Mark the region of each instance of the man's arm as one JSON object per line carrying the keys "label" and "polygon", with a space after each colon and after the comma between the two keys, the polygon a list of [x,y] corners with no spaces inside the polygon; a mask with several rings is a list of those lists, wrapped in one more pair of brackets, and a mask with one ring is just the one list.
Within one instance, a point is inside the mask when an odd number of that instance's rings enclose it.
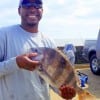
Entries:
{"label": "man's arm", "polygon": [[18,65],[16,63],[16,58],[14,57],[10,59],[5,61],[1,61],[0,64],[0,77],[5,76],[3,75],[8,75],[8,74],[13,72],[17,70],[18,70]]}
{"label": "man's arm", "polygon": [[16,62],[16,58],[14,57],[10,59],[6,60],[5,61],[7,54],[7,52],[6,43],[7,45],[6,40],[6,36],[4,32],[0,31],[0,77],[1,77],[5,75],[7,75],[12,72],[16,70],[17,69],[18,69]]}
{"label": "man's arm", "polygon": [[3,75],[7,75],[16,71],[19,69],[23,69],[31,71],[35,70],[36,68],[40,63],[39,61],[31,60],[31,57],[33,57],[37,55],[36,53],[30,53],[28,54],[23,54],[16,57],[14,57],[8,60],[0,62],[0,77],[5,76]]}

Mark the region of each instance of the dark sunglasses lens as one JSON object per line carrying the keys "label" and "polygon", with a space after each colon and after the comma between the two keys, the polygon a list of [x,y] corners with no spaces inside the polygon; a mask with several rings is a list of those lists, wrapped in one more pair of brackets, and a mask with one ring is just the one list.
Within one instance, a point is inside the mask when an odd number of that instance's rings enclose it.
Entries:
{"label": "dark sunglasses lens", "polygon": [[29,3],[27,4],[22,5],[23,8],[28,8],[32,7],[37,8],[37,9],[42,8],[42,5],[40,4]]}
{"label": "dark sunglasses lens", "polygon": [[33,7],[38,8],[42,8],[42,5],[41,4],[37,4]]}

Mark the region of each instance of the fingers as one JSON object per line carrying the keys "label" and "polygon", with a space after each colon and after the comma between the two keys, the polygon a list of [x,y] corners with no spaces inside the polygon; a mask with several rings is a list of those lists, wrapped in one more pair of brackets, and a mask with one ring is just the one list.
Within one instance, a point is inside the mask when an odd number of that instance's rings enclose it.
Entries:
{"label": "fingers", "polygon": [[26,58],[25,64],[24,68],[31,71],[35,70],[38,66],[40,64],[39,61],[33,61],[30,59]]}
{"label": "fingers", "polygon": [[37,53],[29,53],[31,54],[27,54],[21,55],[16,57],[16,63],[18,64],[19,68],[21,68],[32,71],[35,69],[36,69],[36,67],[41,63],[38,61],[34,61],[29,58],[33,57],[37,55]]}
{"label": "fingers", "polygon": [[40,63],[41,65],[40,60],[36,59],[38,56],[38,54],[36,53],[31,53],[27,54],[27,57],[26,58],[28,62],[27,64],[31,65],[30,66],[34,64],[35,65],[40,65]]}
{"label": "fingers", "polygon": [[24,54],[29,58],[30,58],[34,57],[38,55],[37,53],[30,53],[28,54]]}

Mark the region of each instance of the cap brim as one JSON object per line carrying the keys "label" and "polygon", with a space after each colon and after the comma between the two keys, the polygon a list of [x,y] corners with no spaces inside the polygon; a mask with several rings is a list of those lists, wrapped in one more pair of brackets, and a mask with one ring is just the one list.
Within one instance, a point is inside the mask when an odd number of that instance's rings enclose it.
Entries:
{"label": "cap brim", "polygon": [[32,6],[36,8],[42,8],[42,4],[32,3],[22,3],[24,4],[20,4],[19,6],[26,7],[32,7]]}

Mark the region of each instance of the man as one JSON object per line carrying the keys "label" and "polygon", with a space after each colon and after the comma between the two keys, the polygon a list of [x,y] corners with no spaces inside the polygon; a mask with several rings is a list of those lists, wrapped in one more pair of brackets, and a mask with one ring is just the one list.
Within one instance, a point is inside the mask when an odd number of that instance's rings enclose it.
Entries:
{"label": "man", "polygon": [[[18,11],[21,18],[21,24],[19,25],[15,25],[0,29],[0,100],[50,100],[49,93],[49,86],[45,81],[41,79],[37,73],[36,68],[38,64],[39,66],[39,61],[34,61],[29,58],[36,56],[38,54],[33,52],[34,50],[35,52],[35,48],[40,47],[47,47],[54,48],[56,47],[52,41],[48,38],[43,35],[38,29],[39,21],[41,20],[43,11],[42,4],[42,0],[21,0],[19,4],[19,6]],[[63,87],[61,90],[61,94],[63,94]],[[65,87],[64,87],[65,90],[67,88]]]}
{"label": "man", "polygon": [[75,57],[76,49],[74,45],[72,44],[66,44],[63,50],[63,51],[68,58],[74,68],[75,61]]}

